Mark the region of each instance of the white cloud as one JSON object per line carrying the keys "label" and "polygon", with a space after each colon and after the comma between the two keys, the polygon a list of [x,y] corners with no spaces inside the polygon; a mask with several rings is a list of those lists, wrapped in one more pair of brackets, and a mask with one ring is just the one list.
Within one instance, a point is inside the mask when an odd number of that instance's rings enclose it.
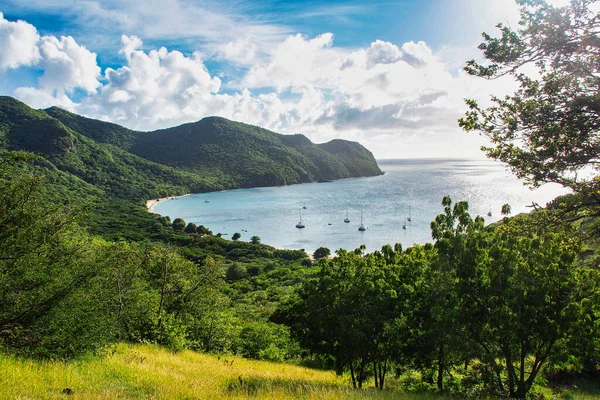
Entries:
{"label": "white cloud", "polygon": [[249,37],[244,37],[246,38],[236,40],[219,46],[218,48],[218,52],[221,57],[238,65],[250,65],[257,60],[258,50],[256,45],[252,43]]}
{"label": "white cloud", "polygon": [[64,36],[59,39],[53,36],[43,36],[40,41],[39,46],[41,58],[40,67],[44,70],[44,74],[39,80],[40,85],[46,90],[70,91],[76,88],[80,88],[90,93],[94,92],[101,84],[98,80],[101,71],[96,60],[96,54],[77,44],[73,38],[69,36]]}
{"label": "white cloud", "polygon": [[33,108],[47,108],[52,106],[56,106],[75,112],[77,111],[76,104],[63,92],[53,92],[46,90],[30,87],[20,87],[15,90],[15,96]]}
{"label": "white cloud", "polygon": [[0,69],[17,68],[21,66],[27,66],[35,64],[40,58],[39,50],[37,46],[39,36],[35,27],[23,21],[12,22],[5,19],[2,12],[0,12]]}
{"label": "white cloud", "polygon": [[195,53],[188,57],[177,51],[169,51],[163,47],[157,50],[152,50],[147,53],[141,50],[142,41],[134,36],[123,36],[121,52],[126,58],[127,64],[117,69],[107,68],[104,75],[107,82],[101,89],[98,95],[93,95],[85,99],[80,109],[89,114],[125,124],[131,127],[146,129],[161,127],[179,122],[187,122],[191,119],[198,119],[202,116],[209,98],[220,89],[221,83],[220,79],[209,74],[199,55]]}

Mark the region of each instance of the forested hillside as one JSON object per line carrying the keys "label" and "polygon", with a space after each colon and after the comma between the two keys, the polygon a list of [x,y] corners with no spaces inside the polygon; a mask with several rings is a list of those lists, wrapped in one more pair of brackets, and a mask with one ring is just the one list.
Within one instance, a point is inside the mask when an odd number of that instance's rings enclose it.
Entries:
{"label": "forested hillside", "polygon": [[[184,190],[195,192],[243,187],[272,186],[363,176],[374,176],[382,173],[370,152],[358,143],[339,140],[317,146],[302,135],[285,136],[258,127],[210,116],[197,122],[151,132],[136,132],[118,125],[82,117],[55,107],[45,110],[34,110],[12,98],[4,97],[0,99],[0,137],[4,138],[4,149],[33,151],[50,158],[60,169],[68,170],[92,184],[104,185],[115,195],[134,199],[157,195],[165,195]],[[139,187],[128,191],[123,186]],[[86,170],[94,170],[94,176]],[[160,182],[166,186],[160,186],[155,183]]]}

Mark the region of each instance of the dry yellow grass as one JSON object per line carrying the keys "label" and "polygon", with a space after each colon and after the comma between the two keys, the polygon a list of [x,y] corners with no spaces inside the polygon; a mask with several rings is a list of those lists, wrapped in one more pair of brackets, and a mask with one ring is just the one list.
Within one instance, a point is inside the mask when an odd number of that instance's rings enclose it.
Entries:
{"label": "dry yellow grass", "polygon": [[[55,399],[60,398],[85,399],[245,399],[250,397],[264,399],[424,399],[430,396],[406,394],[396,391],[379,391],[372,389],[357,391],[350,389],[347,378],[338,377],[332,372],[315,370],[291,365],[248,360],[230,356],[220,357],[187,351],[174,353],[155,346],[118,344],[114,353],[102,358],[65,363],[57,362],[35,362],[12,357],[0,356],[0,399]],[[67,388],[71,390],[71,394],[62,393]]]}

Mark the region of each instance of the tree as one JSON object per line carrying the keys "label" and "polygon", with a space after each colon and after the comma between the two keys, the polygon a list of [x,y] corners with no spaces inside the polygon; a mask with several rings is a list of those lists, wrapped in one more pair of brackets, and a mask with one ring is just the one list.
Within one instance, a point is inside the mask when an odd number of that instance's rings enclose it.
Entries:
{"label": "tree", "polygon": [[[507,163],[515,174],[533,186],[549,182],[558,183],[581,195],[576,202],[569,203],[572,209],[583,210],[596,215],[600,214],[600,178],[598,174],[600,163],[600,66],[600,14],[593,12],[590,6],[598,0],[572,0],[569,7],[557,8],[550,6],[543,0],[519,0],[521,16],[520,27],[517,31],[499,24],[501,36],[496,38],[484,33],[484,42],[479,46],[487,62],[482,64],[470,60],[464,70],[469,74],[487,79],[494,79],[508,75],[514,77],[520,86],[514,94],[502,98],[492,97],[493,106],[483,109],[475,100],[466,100],[469,110],[459,123],[465,131],[480,131],[491,140],[491,146],[482,147],[487,156]],[[527,76],[523,71],[526,66],[535,68],[537,73]]]}
{"label": "tree", "polygon": [[410,290],[402,280],[402,272],[411,272],[396,265],[379,252],[362,256],[362,248],[354,252],[338,250],[336,258],[325,259],[320,263],[321,267],[316,277],[305,282],[298,293],[298,298],[278,312],[276,318],[289,325],[292,333],[303,346],[315,354],[325,356],[334,361],[337,373],[350,370],[353,387],[360,388],[371,373],[374,378],[376,387],[383,388],[395,342],[391,325],[398,315],[400,307],[405,304],[405,292]]}
{"label": "tree", "polygon": [[599,272],[595,269],[580,268],[576,261],[580,246],[579,241],[569,232],[553,232],[546,227],[540,227],[531,216],[520,216],[476,234],[478,240],[470,240],[465,247],[464,253],[473,261],[459,265],[457,285],[463,326],[467,329],[468,335],[481,354],[480,358],[496,375],[497,389],[513,398],[525,398],[532,387],[534,381],[551,356],[565,349],[564,343],[580,331],[580,324],[593,317],[584,307],[594,301],[596,286],[589,282],[597,282]]}
{"label": "tree", "polygon": [[197,233],[201,235],[212,235],[212,231],[211,231],[203,225],[199,225],[197,228]]}
{"label": "tree", "polygon": [[585,307],[595,299],[596,285],[588,282],[597,282],[598,272],[595,268],[582,268],[575,262],[581,245],[572,232],[552,230],[535,222],[539,215],[530,216],[526,215],[504,220],[501,225],[485,227],[480,217],[472,219],[468,213],[468,203],[459,201],[452,209],[449,196],[442,200],[446,212],[437,216],[431,226],[442,266],[452,273],[447,276],[453,283],[453,307],[456,311],[452,320],[444,320],[447,327],[464,332],[456,337],[464,339],[464,354],[480,360],[495,377],[495,386],[491,389],[513,398],[525,398],[549,357],[562,350],[560,345],[579,332],[578,326],[594,316]]}
{"label": "tree", "polygon": [[254,244],[259,244],[261,240],[262,239],[258,236],[255,235],[251,237],[251,243]]}
{"label": "tree", "polygon": [[317,260],[328,257],[331,253],[329,249],[325,247],[318,247],[313,254],[314,259]]}
{"label": "tree", "polygon": [[243,278],[247,276],[247,270],[245,266],[239,263],[232,263],[227,269],[225,277],[227,280],[232,282]]}
{"label": "tree", "polygon": [[192,234],[197,232],[197,226],[193,223],[190,222],[185,228],[184,231],[185,233]]}
{"label": "tree", "polygon": [[[0,152],[0,291],[2,298],[0,305],[0,342],[26,353],[47,357],[67,357],[102,346],[110,329],[102,334],[103,322],[97,319],[105,305],[102,299],[95,297],[93,281],[101,268],[101,263],[97,258],[95,243],[77,223],[78,215],[65,205],[55,206],[48,197],[44,179],[29,163],[43,161],[31,154],[18,152],[10,153]],[[84,318],[91,323],[86,324]]]}
{"label": "tree", "polygon": [[241,234],[239,232],[235,232],[232,236],[232,240],[235,241],[236,241],[241,238]]}
{"label": "tree", "polygon": [[474,238],[475,234],[483,229],[483,219],[477,217],[474,221],[468,213],[469,204],[464,200],[453,205],[451,198],[447,196],[441,200],[444,207],[444,213],[438,215],[431,224],[432,238],[436,240],[435,247],[438,256],[430,265],[425,267],[426,284],[418,284],[419,292],[418,299],[415,306],[420,313],[420,322],[417,318],[418,324],[422,328],[417,339],[419,344],[417,354],[424,361],[434,365],[437,372],[436,384],[439,391],[443,390],[443,377],[453,364],[463,361],[469,357],[469,352],[465,345],[465,339],[461,326],[459,311],[460,297],[456,288],[457,276],[462,266],[471,264],[474,253],[465,251],[468,242]]}
{"label": "tree", "polygon": [[181,218],[176,218],[173,222],[172,226],[174,231],[182,231],[184,230],[186,226],[185,221]]}

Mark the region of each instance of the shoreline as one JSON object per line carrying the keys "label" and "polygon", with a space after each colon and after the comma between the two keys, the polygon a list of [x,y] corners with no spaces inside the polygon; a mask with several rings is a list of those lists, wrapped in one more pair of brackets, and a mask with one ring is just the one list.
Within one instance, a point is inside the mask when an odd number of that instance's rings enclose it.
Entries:
{"label": "shoreline", "polygon": [[146,201],[146,206],[147,210],[151,213],[155,213],[154,208],[160,203],[164,201],[169,200],[176,199],[191,195],[192,194],[183,194],[185,195],[175,196],[171,196],[160,198],[154,199],[150,199]]}

